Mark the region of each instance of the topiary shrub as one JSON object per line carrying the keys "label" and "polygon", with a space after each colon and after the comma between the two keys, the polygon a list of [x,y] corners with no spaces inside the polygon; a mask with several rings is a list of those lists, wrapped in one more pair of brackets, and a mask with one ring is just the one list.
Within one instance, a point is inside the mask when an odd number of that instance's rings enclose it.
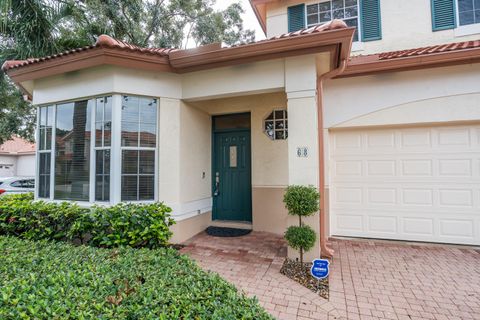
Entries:
{"label": "topiary shrub", "polygon": [[319,201],[320,195],[315,187],[311,186],[292,185],[288,187],[283,200],[287,209],[289,214],[294,216],[298,216],[299,220],[299,226],[292,226],[288,228],[285,234],[285,238],[289,246],[300,251],[300,261],[303,265],[303,253],[309,250],[314,246],[316,239],[316,235],[314,230],[308,226],[303,225],[302,217],[314,215],[319,209]]}

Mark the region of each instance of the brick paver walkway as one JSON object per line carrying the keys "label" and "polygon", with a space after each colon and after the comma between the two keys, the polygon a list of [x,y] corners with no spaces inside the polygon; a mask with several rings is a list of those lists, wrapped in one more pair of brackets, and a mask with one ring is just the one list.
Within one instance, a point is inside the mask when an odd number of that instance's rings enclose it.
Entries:
{"label": "brick paver walkway", "polygon": [[397,242],[358,240],[338,240],[331,240],[335,252],[330,277],[330,301],[342,316],[346,316],[350,319],[397,319],[402,320],[431,319],[441,320],[446,319],[480,319],[480,250],[470,247],[405,243]]}
{"label": "brick paver walkway", "polygon": [[329,302],[292,280],[278,273],[286,256],[286,245],[282,237],[267,233],[259,232],[253,232],[246,236],[234,238],[225,238],[211,237],[203,233],[189,240],[182,252],[191,256],[202,268],[219,273],[222,277],[250,296],[256,296],[260,304],[277,319],[313,319],[317,320],[326,319],[340,319],[337,312]]}
{"label": "brick paver walkway", "polygon": [[236,238],[214,238],[203,233],[191,239],[182,251],[196,260],[203,268],[216,272],[250,296],[256,296],[263,307],[275,317],[279,319],[370,319],[418,320],[423,319],[437,320],[480,319],[480,248],[370,240],[348,240],[332,239],[332,245],[336,252],[331,265],[330,282],[330,302],[324,299],[279,273],[281,266],[286,255],[286,245],[281,237],[267,233],[253,232],[249,235]]}

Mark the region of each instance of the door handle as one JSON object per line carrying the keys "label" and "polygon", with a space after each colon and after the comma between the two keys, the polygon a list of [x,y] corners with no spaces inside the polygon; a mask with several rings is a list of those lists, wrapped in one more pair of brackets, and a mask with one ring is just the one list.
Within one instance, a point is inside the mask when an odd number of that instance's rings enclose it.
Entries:
{"label": "door handle", "polygon": [[220,195],[219,194],[219,189],[220,181],[219,172],[216,172],[215,175],[215,187],[213,195],[216,196]]}

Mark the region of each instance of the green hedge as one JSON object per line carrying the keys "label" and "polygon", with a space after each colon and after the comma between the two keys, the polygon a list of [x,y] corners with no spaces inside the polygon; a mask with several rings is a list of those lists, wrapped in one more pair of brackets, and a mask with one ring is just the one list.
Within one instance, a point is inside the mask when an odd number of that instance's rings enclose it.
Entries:
{"label": "green hedge", "polygon": [[242,295],[232,286],[215,274],[202,271],[196,264],[186,257],[169,248],[153,249],[135,249],[124,247],[116,249],[106,249],[83,246],[74,246],[61,242],[35,241],[24,240],[13,237],[0,236],[0,319],[182,319],[272,319],[255,301]]}
{"label": "green hedge", "polygon": [[72,202],[65,202],[57,203],[38,201],[34,201],[31,194],[0,196],[0,234],[17,236],[22,238],[34,240],[49,239],[71,241],[105,248],[123,246],[157,248],[167,246],[172,233],[169,229],[175,222],[170,216],[171,209],[162,203],[142,204],[121,204],[109,207],[97,206],[90,208],[82,208]]}

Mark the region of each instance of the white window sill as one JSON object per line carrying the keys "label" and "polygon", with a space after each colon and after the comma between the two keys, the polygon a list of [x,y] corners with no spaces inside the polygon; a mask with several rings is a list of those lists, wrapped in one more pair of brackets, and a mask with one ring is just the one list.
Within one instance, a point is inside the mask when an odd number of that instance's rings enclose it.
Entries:
{"label": "white window sill", "polygon": [[351,51],[354,52],[359,51],[363,51],[364,49],[364,43],[359,41],[357,41],[352,43],[352,47]]}
{"label": "white window sill", "polygon": [[459,37],[477,34],[480,34],[480,24],[478,23],[476,24],[472,24],[468,25],[460,26],[454,29],[454,35],[455,37]]}

